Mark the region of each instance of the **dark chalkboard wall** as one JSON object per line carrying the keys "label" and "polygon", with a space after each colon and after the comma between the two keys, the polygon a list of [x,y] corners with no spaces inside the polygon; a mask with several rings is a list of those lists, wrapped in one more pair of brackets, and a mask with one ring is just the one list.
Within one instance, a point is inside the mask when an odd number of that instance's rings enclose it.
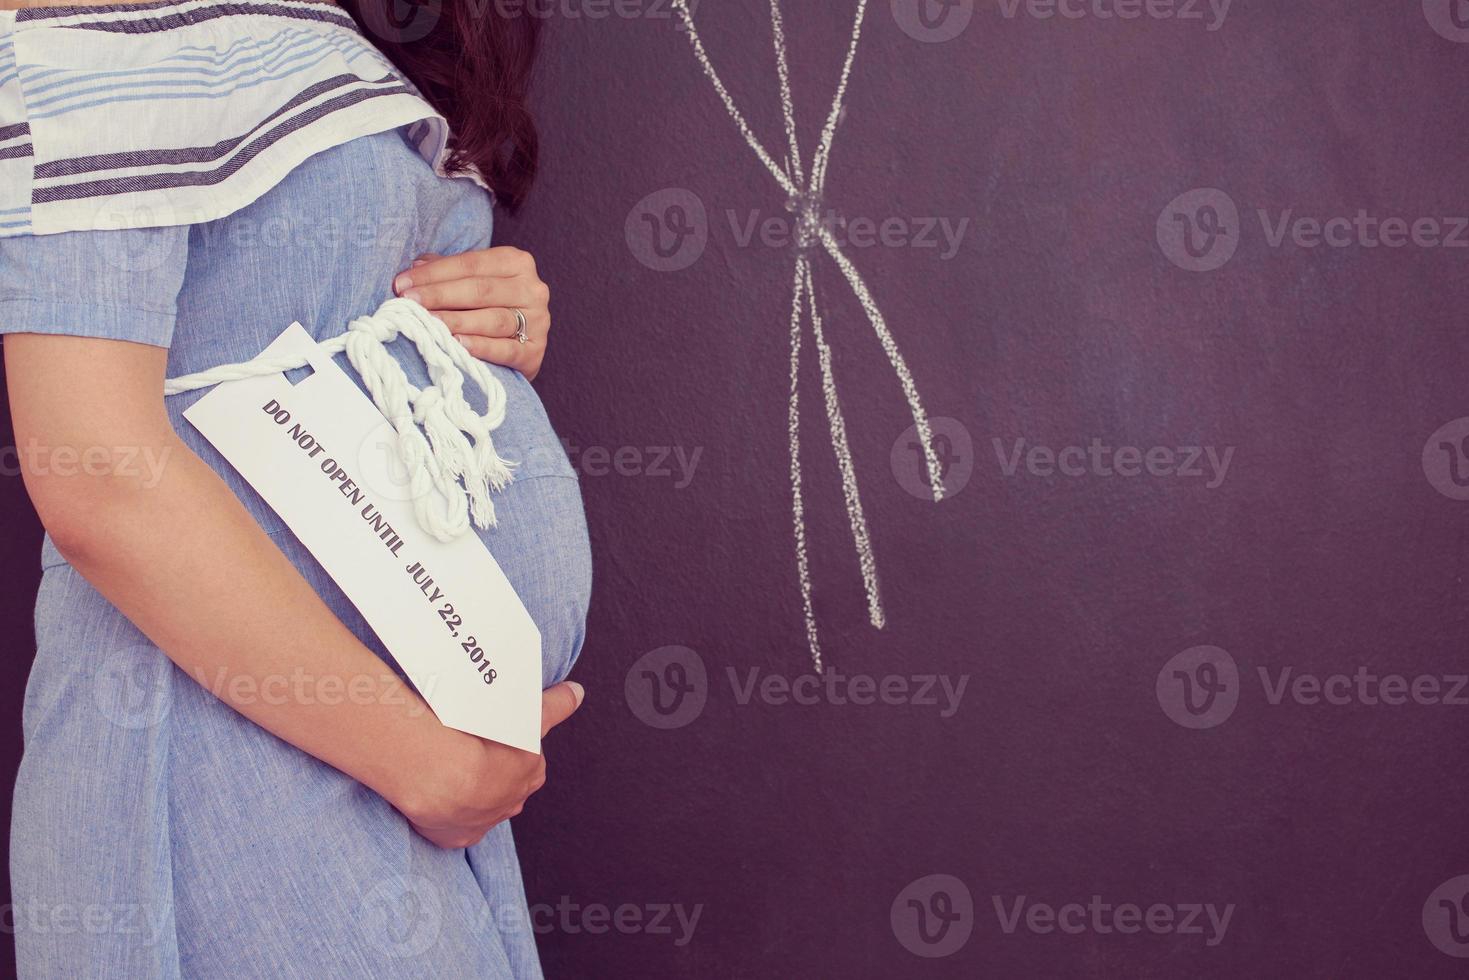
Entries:
{"label": "dark chalkboard wall", "polygon": [[[590,638],[577,674],[590,690],[586,709],[548,743],[552,781],[516,823],[547,974],[554,977],[1456,976],[1469,950],[1466,746],[1465,546],[1469,528],[1469,344],[1465,341],[1469,6],[1455,0],[1385,3],[873,0],[822,198],[904,355],[934,426],[949,499],[928,498],[902,388],[861,307],[827,255],[816,254],[814,278],[888,622],[871,627],[809,333],[798,379],[809,573],[827,676],[812,682],[792,532],[787,416],[792,261],[786,195],[744,145],[664,0],[558,0],[549,10],[537,94],[546,166],[532,202],[497,237],[532,250],[553,290],[555,348],[539,387],[581,473],[598,565]],[[755,134],[777,157],[786,151],[765,0],[696,3],[702,40]],[[785,0],[796,122],[809,159],[841,68],[856,0]],[[37,531],[7,470],[4,710],[8,764],[15,765]]]}

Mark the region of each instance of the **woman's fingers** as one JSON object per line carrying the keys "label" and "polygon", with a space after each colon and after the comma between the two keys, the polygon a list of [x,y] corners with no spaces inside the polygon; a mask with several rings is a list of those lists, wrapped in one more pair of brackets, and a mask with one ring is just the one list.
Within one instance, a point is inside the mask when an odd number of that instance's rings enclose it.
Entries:
{"label": "woman's fingers", "polygon": [[535,380],[544,359],[549,325],[531,311],[527,311],[527,341],[523,344],[516,335],[516,321],[513,311],[506,309],[487,309],[471,311],[433,311],[471,355],[481,360],[519,370],[528,380]]}
{"label": "woman's fingers", "polygon": [[528,283],[538,282],[535,263],[530,254],[514,247],[503,246],[444,257],[431,254],[421,257],[414,265],[397,276],[393,284],[395,293],[406,296],[411,292],[422,293],[422,289],[465,280],[523,280]]}
{"label": "woman's fingers", "polygon": [[536,264],[531,254],[512,246],[499,246],[486,249],[470,251],[447,257],[429,254],[420,257],[422,264],[416,264],[401,274],[395,282],[395,287],[401,291],[411,286],[435,284],[463,278],[489,277],[502,278],[524,277],[535,278]]}
{"label": "woman's fingers", "polygon": [[549,289],[538,280],[479,276],[420,285],[415,282],[409,288],[400,290],[399,295],[414,300],[429,310],[472,310],[490,307],[545,309],[549,301]]}
{"label": "woman's fingers", "polygon": [[[441,319],[471,354],[482,360],[514,368],[533,381],[542,366],[551,327],[549,305],[550,289],[537,275],[535,262],[529,253],[509,245],[448,256],[427,253],[396,277],[392,286],[398,295],[414,300]],[[525,343],[518,338],[516,309],[524,316]]]}
{"label": "woman's fingers", "polygon": [[[435,316],[442,320],[454,335],[473,335],[488,338],[515,338],[517,320],[511,309],[494,308],[468,311],[455,311],[443,310],[433,311]],[[530,325],[528,316],[527,334],[534,337],[535,332]]]}
{"label": "woman's fingers", "polygon": [[579,683],[567,681],[555,685],[543,691],[542,730],[543,737],[553,728],[566,720],[581,706],[585,696],[584,688]]}
{"label": "woman's fingers", "polygon": [[533,341],[522,344],[516,339],[491,338],[469,334],[457,334],[456,338],[471,355],[481,360],[517,370],[529,380],[534,380],[544,359],[544,348]]}
{"label": "woman's fingers", "polygon": [[506,752],[512,752],[518,757],[529,756],[535,760],[514,794],[503,798],[492,809],[483,809],[439,825],[409,819],[410,824],[416,832],[440,848],[454,849],[472,846],[482,840],[487,833],[500,823],[521,814],[528,799],[546,784],[546,768],[544,757],[506,748]]}

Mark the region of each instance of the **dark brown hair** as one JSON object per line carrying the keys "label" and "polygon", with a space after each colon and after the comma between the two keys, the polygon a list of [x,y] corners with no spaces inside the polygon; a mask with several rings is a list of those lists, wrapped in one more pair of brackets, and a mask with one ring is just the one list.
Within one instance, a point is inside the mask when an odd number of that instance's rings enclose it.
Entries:
{"label": "dark brown hair", "polygon": [[476,166],[504,205],[512,212],[526,199],[538,162],[538,135],[525,100],[538,43],[539,21],[519,4],[508,10],[502,0],[337,0],[365,33],[450,124],[452,135],[448,165],[454,171]]}

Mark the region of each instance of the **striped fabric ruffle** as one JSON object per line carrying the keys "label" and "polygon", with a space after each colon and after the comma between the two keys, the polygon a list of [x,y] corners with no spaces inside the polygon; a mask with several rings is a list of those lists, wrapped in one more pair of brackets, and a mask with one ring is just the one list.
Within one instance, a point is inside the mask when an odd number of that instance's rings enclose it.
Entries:
{"label": "striped fabric ruffle", "polygon": [[448,124],[362,35],[347,13],[332,4],[289,0],[175,2],[31,8],[0,12],[0,236],[192,224],[220,218],[255,201],[310,156],[353,139],[406,126],[410,140],[441,176],[451,176],[445,169]]}

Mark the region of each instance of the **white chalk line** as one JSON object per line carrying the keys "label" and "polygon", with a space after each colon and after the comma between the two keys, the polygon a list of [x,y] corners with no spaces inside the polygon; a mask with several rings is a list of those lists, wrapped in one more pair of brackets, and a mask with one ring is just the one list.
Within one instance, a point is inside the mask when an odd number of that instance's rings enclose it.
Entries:
{"label": "white chalk line", "polygon": [[798,575],[801,592],[806,632],[814,668],[818,674],[824,671],[812,598],[812,590],[807,551],[800,459],[799,372],[802,339],[801,322],[802,293],[808,280],[806,273],[807,262],[804,256],[799,256],[796,263],[791,316],[790,345],[790,394],[788,412],[788,424],[792,494],[792,512]]}
{"label": "white chalk line", "polygon": [[868,602],[869,619],[874,628],[884,628],[886,621],[881,602],[874,554],[860,498],[856,476],[836,387],[830,349],[825,340],[809,262],[799,262],[804,270],[813,337],[822,374],[823,388],[833,449],[842,478],[844,497]]}
{"label": "white chalk line", "polygon": [[799,453],[799,372],[803,308],[808,304],[833,446],[841,476],[849,522],[867,597],[870,623],[881,629],[885,624],[873,550],[861,502],[833,372],[830,347],[825,342],[807,247],[818,241],[839,267],[869,320],[897,377],[914,420],[935,500],[943,499],[942,471],[933,448],[931,429],[909,369],[862,277],[840,247],[830,230],[821,223],[820,204],[835,136],[845,109],[845,98],[860,41],[868,0],[858,0],[853,26],[838,83],[813,161],[810,181],[805,179],[791,92],[784,22],[779,0],[770,0],[778,85],[789,156],[784,167],[777,163],[752,131],[709,58],[686,0],[673,0],[697,61],[745,142],[791,200],[800,228],[791,317],[791,388],[788,419],[791,460],[793,526],[796,542],[797,563],[808,642],[817,672],[823,665],[813,607]]}
{"label": "white chalk line", "polygon": [[790,157],[789,164],[790,175],[795,185],[804,183],[803,167],[794,115],[794,104],[792,99],[782,13],[778,0],[770,0],[772,27],[772,37],[774,45],[784,124],[789,144]]}

